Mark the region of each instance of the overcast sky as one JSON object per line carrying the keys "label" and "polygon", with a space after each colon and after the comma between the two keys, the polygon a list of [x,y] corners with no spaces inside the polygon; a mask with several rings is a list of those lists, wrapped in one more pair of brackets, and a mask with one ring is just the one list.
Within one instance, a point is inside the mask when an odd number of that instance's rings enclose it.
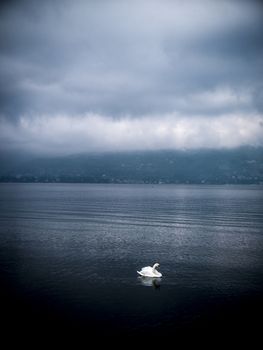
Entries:
{"label": "overcast sky", "polygon": [[263,9],[258,1],[205,0],[179,1],[174,0],[70,1],[47,1],[7,1],[1,4],[0,13],[0,145],[2,150],[21,150],[52,154],[68,154],[80,152],[118,150],[199,148],[206,147],[236,147],[242,145],[263,145]]}

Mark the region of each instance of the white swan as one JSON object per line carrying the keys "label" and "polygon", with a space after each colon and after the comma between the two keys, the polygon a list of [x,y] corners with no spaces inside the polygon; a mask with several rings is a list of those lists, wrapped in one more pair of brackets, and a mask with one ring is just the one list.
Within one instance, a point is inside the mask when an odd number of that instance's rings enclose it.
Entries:
{"label": "white swan", "polygon": [[160,264],[156,263],[152,266],[154,267],[149,266],[145,267],[142,268],[141,271],[137,271],[137,272],[140,276],[147,277],[162,277],[162,274],[155,269],[160,266],[158,265]]}

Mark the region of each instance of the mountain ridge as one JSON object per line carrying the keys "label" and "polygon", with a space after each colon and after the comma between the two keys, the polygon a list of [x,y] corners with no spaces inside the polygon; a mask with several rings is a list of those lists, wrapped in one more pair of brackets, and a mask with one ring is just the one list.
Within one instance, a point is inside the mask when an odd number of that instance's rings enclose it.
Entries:
{"label": "mountain ridge", "polygon": [[226,184],[263,184],[263,147],[254,147],[248,146],[235,149],[210,149],[173,151],[169,150],[153,151],[118,152],[83,154],[75,154],[66,156],[46,157],[37,157],[31,156],[3,162],[1,160],[0,182],[58,182],[103,183],[161,183]]}

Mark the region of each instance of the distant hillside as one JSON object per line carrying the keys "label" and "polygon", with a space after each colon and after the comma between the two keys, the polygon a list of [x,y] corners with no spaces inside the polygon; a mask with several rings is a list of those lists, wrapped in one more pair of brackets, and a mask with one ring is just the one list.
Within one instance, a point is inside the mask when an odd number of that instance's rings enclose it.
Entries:
{"label": "distant hillside", "polygon": [[15,161],[6,159],[1,161],[0,182],[66,182],[101,183],[186,183],[197,184],[201,183],[210,184],[263,184],[263,148],[243,147],[238,149],[228,150],[169,151],[132,152],[96,154],[85,154],[51,158],[29,158],[25,157]]}

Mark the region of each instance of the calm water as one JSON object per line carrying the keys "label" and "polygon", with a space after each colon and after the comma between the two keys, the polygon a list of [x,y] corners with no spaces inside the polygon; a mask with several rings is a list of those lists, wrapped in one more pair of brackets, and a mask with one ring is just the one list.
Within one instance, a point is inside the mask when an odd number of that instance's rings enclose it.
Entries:
{"label": "calm water", "polygon": [[[263,308],[263,187],[243,186],[102,185],[70,184],[0,184],[0,234],[1,306],[8,327],[25,330],[34,328],[48,330],[56,329],[59,325],[60,330],[81,331],[87,334],[128,335],[152,334],[169,335],[191,330],[213,330],[228,331],[234,327],[242,329],[257,329],[257,315],[261,315]],[[160,281],[143,280],[137,277],[136,270],[158,261],[163,277]]]}

